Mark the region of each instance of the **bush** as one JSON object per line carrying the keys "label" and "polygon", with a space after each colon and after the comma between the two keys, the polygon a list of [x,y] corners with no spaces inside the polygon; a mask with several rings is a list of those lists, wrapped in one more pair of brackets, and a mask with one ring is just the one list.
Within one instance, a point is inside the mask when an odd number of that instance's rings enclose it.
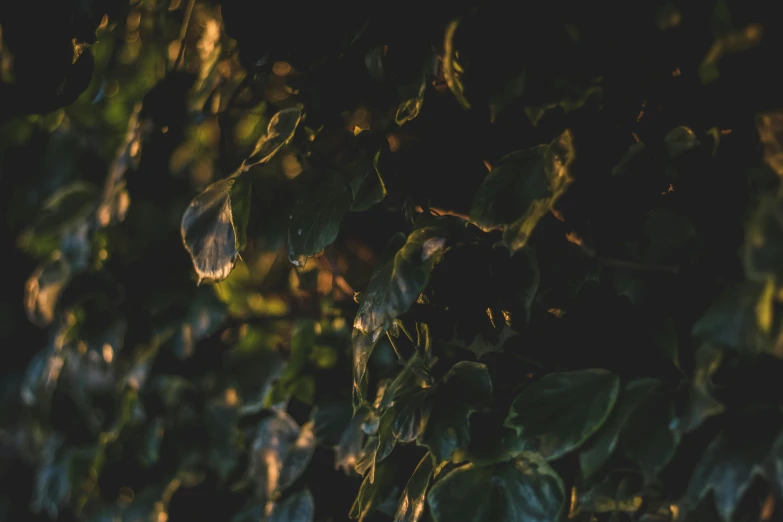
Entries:
{"label": "bush", "polygon": [[0,5],[2,76],[2,245],[8,261],[0,311],[3,345],[0,520],[251,521],[377,520],[450,522],[592,520],[779,520],[783,462],[781,286],[783,205],[778,176],[783,175],[783,80],[776,69],[782,34],[772,2],[652,2],[602,7],[575,1],[518,6],[440,2],[427,8],[403,4],[347,8],[243,1],[138,1]]}

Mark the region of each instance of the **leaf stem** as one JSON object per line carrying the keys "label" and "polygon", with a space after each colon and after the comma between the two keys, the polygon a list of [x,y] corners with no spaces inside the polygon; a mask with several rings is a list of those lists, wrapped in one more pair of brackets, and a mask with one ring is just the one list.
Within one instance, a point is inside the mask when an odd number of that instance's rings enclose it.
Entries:
{"label": "leaf stem", "polygon": [[387,331],[386,334],[389,341],[398,359],[398,364],[403,365],[405,364],[405,360],[402,356],[394,340],[389,331]]}

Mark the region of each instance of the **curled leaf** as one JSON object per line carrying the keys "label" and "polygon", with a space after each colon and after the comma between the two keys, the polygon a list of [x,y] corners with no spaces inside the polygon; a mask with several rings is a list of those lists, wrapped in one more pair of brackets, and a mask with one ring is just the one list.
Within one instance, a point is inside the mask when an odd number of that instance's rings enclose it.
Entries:
{"label": "curled leaf", "polygon": [[291,140],[302,118],[302,109],[299,107],[291,107],[277,112],[270,120],[267,128],[267,132],[257,143],[253,151],[242,166],[246,169],[256,165],[266,163],[286,144]]}

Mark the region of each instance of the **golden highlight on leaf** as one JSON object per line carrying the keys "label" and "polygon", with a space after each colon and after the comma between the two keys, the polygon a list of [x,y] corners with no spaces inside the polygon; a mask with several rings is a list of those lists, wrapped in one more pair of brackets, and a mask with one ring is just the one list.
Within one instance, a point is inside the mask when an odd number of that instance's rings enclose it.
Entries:
{"label": "golden highlight on leaf", "polygon": [[471,106],[464,94],[464,87],[460,79],[460,75],[462,68],[456,60],[456,51],[454,48],[454,37],[460,22],[459,19],[451,21],[446,29],[444,41],[443,74],[446,81],[447,85],[457,100],[464,109],[469,109]]}
{"label": "golden highlight on leaf", "polygon": [[764,147],[764,160],[777,174],[783,176],[783,111],[779,112],[767,113],[758,115],[756,120],[759,137]]}

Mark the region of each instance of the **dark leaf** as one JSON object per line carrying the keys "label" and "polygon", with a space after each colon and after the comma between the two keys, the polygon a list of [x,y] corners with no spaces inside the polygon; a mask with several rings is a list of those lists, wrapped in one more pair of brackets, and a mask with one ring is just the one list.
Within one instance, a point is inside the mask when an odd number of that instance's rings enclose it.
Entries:
{"label": "dark leaf", "polygon": [[288,224],[288,238],[289,260],[297,266],[303,266],[302,257],[308,257],[317,254],[336,239],[342,221],[351,206],[351,193],[339,172],[330,170],[319,174],[315,184],[308,188],[308,192],[296,200]]}
{"label": "dark leaf", "polygon": [[267,132],[257,143],[254,150],[243,164],[243,168],[247,169],[255,165],[266,163],[287,143],[291,140],[302,118],[302,109],[299,107],[291,107],[280,111],[273,116],[270,120],[267,128]]}
{"label": "dark leaf", "polygon": [[276,504],[267,522],[313,522],[315,515],[315,505],[313,497],[311,493],[308,489],[304,489],[287,497],[283,502]]}
{"label": "dark leaf", "polygon": [[548,459],[556,459],[580,446],[601,427],[608,417],[617,399],[619,392],[619,379],[609,371],[594,369],[546,375],[538,381],[527,387],[513,402],[506,423],[510,427],[515,428],[525,439],[537,441],[542,455]]}
{"label": "dark leaf", "polygon": [[514,152],[501,159],[490,172],[476,195],[471,208],[470,221],[483,230],[499,229],[503,231],[503,241],[510,250],[517,251],[523,247],[539,221],[553,206],[566,190],[572,181],[569,169],[574,159],[571,131],[566,131],[550,144],[537,146],[530,149]]}
{"label": "dark leaf", "polygon": [[659,390],[655,390],[648,394],[639,406],[633,411],[621,436],[621,442],[626,456],[631,460],[637,463],[644,472],[651,476],[656,476],[670,460],[674,454],[680,441],[680,433],[672,429],[675,416],[674,405],[668,395]]}
{"label": "dark leaf", "polygon": [[353,196],[353,200],[350,207],[350,211],[355,212],[362,212],[367,210],[384,199],[387,191],[378,166],[381,155],[380,151],[374,156],[372,166],[368,166],[360,180],[360,184]]}
{"label": "dark leaf", "polygon": [[560,519],[565,501],[564,483],[542,456],[532,452],[525,452],[514,460],[489,466],[479,466],[468,464],[453,471],[435,484],[428,495],[428,503],[435,522],[481,522],[490,520],[507,521],[555,522]]}
{"label": "dark leaf", "polygon": [[762,285],[754,282],[735,283],[728,287],[712,304],[693,326],[692,332],[695,337],[712,345],[742,351],[754,352],[756,348],[756,307],[763,290]]}
{"label": "dark leaf", "polygon": [[723,352],[708,345],[702,345],[697,350],[695,356],[696,368],[688,391],[688,395],[683,412],[674,420],[673,428],[681,434],[688,434],[697,428],[709,417],[720,414],[724,411],[724,406],[714,398],[711,391],[712,385],[712,376],[719,368],[723,360]]}
{"label": "dark leaf", "polygon": [[660,381],[653,379],[642,379],[629,382],[622,391],[615,407],[607,420],[597,433],[585,446],[580,453],[580,467],[585,478],[590,478],[605,464],[614,451],[620,439],[620,435],[624,428],[629,418],[644,400],[657,388],[661,385]]}

